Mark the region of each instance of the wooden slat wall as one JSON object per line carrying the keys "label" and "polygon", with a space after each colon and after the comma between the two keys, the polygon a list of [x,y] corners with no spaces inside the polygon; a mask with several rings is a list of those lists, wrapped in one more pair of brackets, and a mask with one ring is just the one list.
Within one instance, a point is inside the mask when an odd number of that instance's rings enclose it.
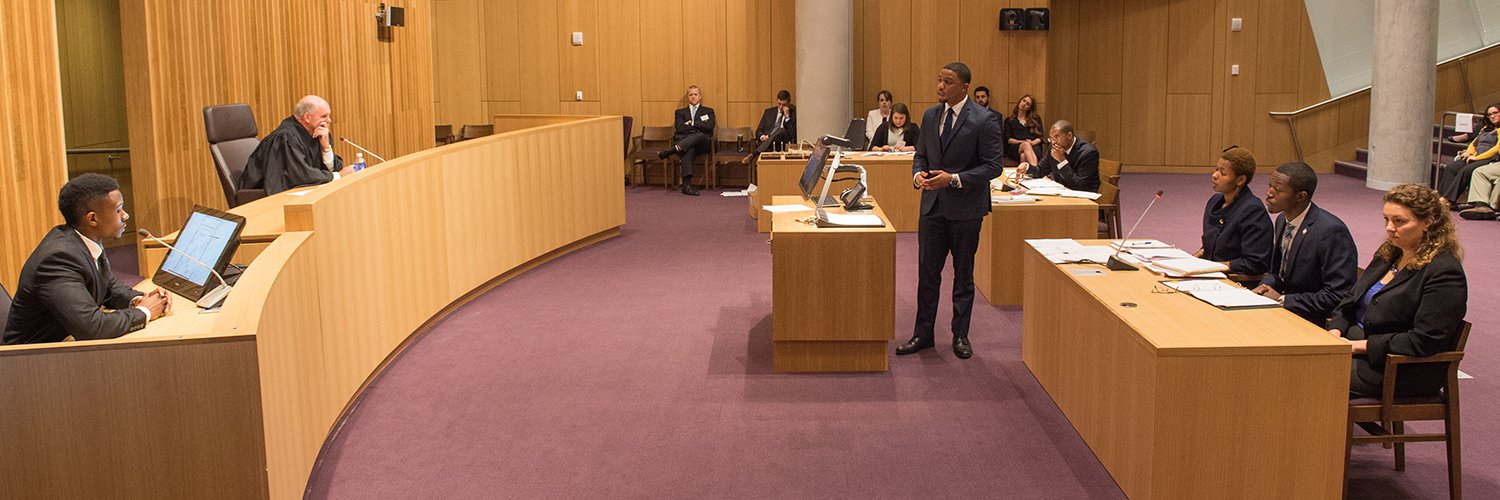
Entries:
{"label": "wooden slat wall", "polygon": [[57,191],[67,178],[58,63],[58,49],[53,0],[8,0],[0,3],[0,118],[0,195],[0,282],[13,294],[21,267],[37,243],[51,226],[63,222],[56,208]]}
{"label": "wooden slat wall", "polygon": [[[455,131],[464,124],[487,124],[495,114],[633,115],[635,127],[668,125],[688,84],[701,86],[705,104],[715,109],[722,126],[753,127],[778,90],[790,89],[796,102],[793,0],[539,0],[432,0],[435,26],[433,34],[436,123],[454,125]],[[584,45],[571,46],[571,32],[584,32]],[[575,101],[575,91],[583,91],[584,100]]]}
{"label": "wooden slat wall", "polygon": [[[386,5],[406,7],[406,27],[392,29],[391,42],[379,42],[375,22],[378,0],[336,0],[313,2],[294,0],[211,1],[121,0],[120,5],[124,39],[126,86],[138,224],[163,234],[176,230],[193,204],[224,208],[225,202],[205,143],[201,109],[209,105],[246,101],[253,108],[262,137],[290,114],[294,104],[302,95],[315,94],[328,98],[333,111],[334,135],[347,137],[389,159],[432,146],[431,10],[429,0],[385,0]],[[338,142],[335,151],[352,163],[356,150]]]}
{"label": "wooden slat wall", "polygon": [[1042,32],[1002,32],[998,30],[999,12],[1002,8],[1049,8],[1048,0],[945,0],[930,2],[912,2],[900,0],[854,0],[854,109],[860,118],[876,106],[876,94],[883,89],[892,91],[896,102],[906,103],[919,123],[924,109],[936,104],[936,74],[943,65],[955,61],[965,62],[973,73],[971,88],[982,86],[990,88],[992,109],[1009,115],[1014,104],[1023,95],[1032,95],[1039,105],[1043,117],[1050,119],[1047,104],[1046,68],[1048,35]]}
{"label": "wooden slat wall", "polygon": [[[1103,157],[1119,159],[1132,171],[1207,172],[1222,148],[1232,144],[1252,149],[1263,166],[1273,166],[1296,157],[1284,122],[1272,119],[1265,113],[1292,109],[1328,98],[1316,45],[1302,0],[1226,0],[1204,1],[1144,0],[1054,0],[1051,32],[1048,36],[1051,112],[1044,115],[1048,120],[1069,119],[1080,129],[1094,131]],[[1228,30],[1230,17],[1244,18],[1244,31],[1233,33]],[[1229,76],[1231,63],[1240,65],[1239,76]]]}

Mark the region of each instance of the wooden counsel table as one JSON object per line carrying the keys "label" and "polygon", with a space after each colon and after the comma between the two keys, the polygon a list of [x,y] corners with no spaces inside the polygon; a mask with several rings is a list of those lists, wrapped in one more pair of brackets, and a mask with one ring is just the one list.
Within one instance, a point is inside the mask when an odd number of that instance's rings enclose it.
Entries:
{"label": "wooden counsel table", "polygon": [[[616,235],[625,219],[623,186],[618,182],[622,118],[577,116],[563,122],[516,130],[409,154],[332,183],[257,200],[232,211],[248,217],[238,260],[250,263],[219,312],[200,315],[191,302],[177,296],[172,314],[118,339],[0,347],[0,470],[5,471],[3,495],[9,498],[302,498],[319,451],[363,389],[399,351],[430,324],[479,293],[549,260]],[[558,178],[570,179],[568,189],[550,189]],[[142,261],[160,260],[148,248]]]}
{"label": "wooden counsel table", "polygon": [[[894,316],[895,232],[880,206],[876,205],[872,211],[886,223],[885,227],[821,228],[803,221],[814,216],[812,211],[773,214],[771,238],[773,265],[772,273],[773,369],[778,372],[827,372],[884,371],[888,369],[889,343],[894,337]],[[803,202],[800,196],[781,196],[772,200],[776,204],[795,204]],[[829,209],[841,214],[843,209]]]}
{"label": "wooden counsel table", "polygon": [[1162,278],[1148,271],[1109,271],[1098,265],[1053,265],[1028,245],[1025,252],[1025,288],[1022,355],[1025,363],[1126,494],[1132,498],[1339,498],[1342,486],[1350,357],[1350,344],[1280,308],[1224,311],[1181,293],[1163,293]]}
{"label": "wooden counsel table", "polygon": [[1018,305],[1022,304],[1023,274],[1020,268],[1027,239],[1048,239],[1055,238],[1088,239],[1097,236],[1098,204],[1091,200],[1056,196],[1036,196],[1039,201],[1032,203],[993,203],[990,214],[984,220],[974,267],[974,283],[991,305]]}
{"label": "wooden counsel table", "polygon": [[[912,186],[912,155],[879,155],[868,152],[851,152],[843,158],[842,163],[861,165],[867,170],[867,194],[878,199],[897,232],[916,232],[922,193]],[[799,182],[808,161],[805,156],[797,157],[793,152],[785,159],[780,159],[782,153],[763,153],[757,164],[757,194],[750,198],[750,215],[757,218],[766,215],[759,209],[778,196],[801,196]],[[853,182],[843,181],[831,185],[829,196],[836,196],[847,188],[853,186]],[[760,232],[770,231],[769,224],[758,224]],[[840,173],[837,177],[858,177],[853,173]],[[833,161],[830,157],[825,167]]]}

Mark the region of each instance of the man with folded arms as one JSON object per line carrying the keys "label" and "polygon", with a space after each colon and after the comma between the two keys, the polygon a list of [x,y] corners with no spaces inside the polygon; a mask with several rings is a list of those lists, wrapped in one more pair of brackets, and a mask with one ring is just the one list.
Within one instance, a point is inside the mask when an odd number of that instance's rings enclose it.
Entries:
{"label": "man with folded arms", "polygon": [[1306,163],[1295,162],[1282,165],[1272,174],[1265,199],[1267,210],[1277,215],[1274,227],[1276,245],[1273,249],[1270,270],[1254,292],[1279,301],[1286,309],[1319,326],[1324,326],[1331,311],[1355,283],[1358,254],[1355,243],[1345,224],[1336,216],[1311,203],[1318,181],[1316,173]]}

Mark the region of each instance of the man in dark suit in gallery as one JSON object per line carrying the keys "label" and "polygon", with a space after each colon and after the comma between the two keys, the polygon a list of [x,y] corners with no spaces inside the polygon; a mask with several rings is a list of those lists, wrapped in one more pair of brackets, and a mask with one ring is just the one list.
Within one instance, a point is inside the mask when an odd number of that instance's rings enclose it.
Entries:
{"label": "man in dark suit in gallery", "polygon": [[983,218],[990,212],[989,181],[1000,175],[1003,151],[998,116],[966,98],[972,74],[964,63],[953,62],[938,71],[937,90],[940,103],[926,111],[917,140],[913,166],[913,185],[922,191],[918,233],[919,245],[919,280],[917,294],[917,312],[913,338],[895,350],[898,355],[912,354],[936,345],[934,334],[943,268],[951,253],[954,267],[952,332],[954,353],[960,358],[970,358],[973,350],[968,338],[974,292],[973,267]]}
{"label": "man in dark suit in gallery", "polygon": [[117,181],[103,174],[83,174],[68,182],[60,191],[58,205],[66,223],[50,230],[22,267],[19,282],[2,340],[5,345],[62,341],[70,337],[79,340],[114,338],[142,328],[151,320],[162,317],[170,307],[168,295],[159,289],[143,295],[120,283],[113,275],[103,247],[105,238],[116,239],[122,236],[128,216]]}
{"label": "man in dark suit in gallery", "polygon": [[1073,125],[1067,121],[1058,121],[1050,129],[1051,154],[1041,159],[1034,169],[1024,163],[1019,166],[1023,172],[1030,171],[1034,178],[1050,177],[1070,190],[1098,192],[1100,184],[1099,171],[1099,153],[1093,145],[1076,137]]}
{"label": "man in dark suit in gallery", "polygon": [[714,109],[701,105],[702,98],[699,86],[689,86],[686,94],[687,106],[676,110],[674,114],[674,142],[672,147],[659,153],[660,158],[665,159],[675,154],[681,156],[681,169],[682,194],[698,196],[699,191],[691,184],[694,165],[697,155],[709,153],[716,122]]}
{"label": "man in dark suit in gallery", "polygon": [[797,141],[796,113],[790,102],[790,93],[786,90],[780,90],[776,97],[776,106],[765,109],[755,133],[757,144],[756,153],[763,153],[778,144],[783,144]]}
{"label": "man in dark suit in gallery", "polygon": [[1358,255],[1355,243],[1346,225],[1336,216],[1312,203],[1312,196],[1317,186],[1317,176],[1310,166],[1299,162],[1282,164],[1272,175],[1266,197],[1266,207],[1272,213],[1279,214],[1275,221],[1276,246],[1273,250],[1270,271],[1254,292],[1279,301],[1288,310],[1322,328],[1331,312],[1355,282]]}

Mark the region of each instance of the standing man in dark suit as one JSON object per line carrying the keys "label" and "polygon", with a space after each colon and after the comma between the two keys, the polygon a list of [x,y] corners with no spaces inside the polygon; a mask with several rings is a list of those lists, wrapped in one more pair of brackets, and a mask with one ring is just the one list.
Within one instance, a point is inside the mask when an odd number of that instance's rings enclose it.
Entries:
{"label": "standing man in dark suit", "polygon": [[[1070,189],[1079,191],[1098,192],[1100,184],[1099,171],[1099,154],[1096,148],[1087,142],[1076,137],[1073,125],[1067,121],[1058,121],[1051,128],[1049,134],[1052,146],[1050,155],[1040,160],[1032,175],[1037,178],[1049,177]],[[1024,173],[1030,166],[1023,163],[1019,167]]]}
{"label": "standing man in dark suit", "polygon": [[3,341],[5,345],[61,341],[70,337],[81,340],[114,338],[142,328],[152,319],[161,317],[170,307],[168,296],[160,289],[144,295],[120,283],[112,274],[103,244],[105,238],[116,239],[122,235],[128,217],[117,181],[102,174],[83,174],[65,184],[60,191],[58,205],[66,223],[50,230],[23,266],[13,304],[6,323]]}
{"label": "standing man in dark suit", "polygon": [[1317,174],[1306,163],[1295,162],[1282,165],[1272,174],[1266,198],[1268,212],[1279,214],[1275,221],[1276,246],[1273,250],[1270,271],[1254,292],[1281,302],[1286,309],[1321,327],[1325,324],[1332,310],[1354,284],[1358,257],[1355,243],[1345,224],[1336,216],[1313,204],[1311,199],[1317,185]]}
{"label": "standing man in dark suit", "polygon": [[716,124],[714,109],[701,105],[701,90],[697,85],[688,87],[686,97],[688,105],[674,112],[674,143],[672,147],[659,153],[660,158],[665,159],[675,154],[681,156],[682,171],[681,178],[683,195],[699,196],[699,192],[691,183],[696,155],[707,154],[710,150],[713,134]]}
{"label": "standing man in dark suit", "polygon": [[919,280],[917,294],[918,309],[912,339],[895,350],[898,355],[912,354],[936,345],[934,333],[943,267],[951,253],[954,267],[952,332],[954,353],[960,358],[969,358],[973,352],[968,337],[974,292],[973,269],[982,220],[990,211],[989,181],[1000,175],[1003,150],[998,116],[966,98],[972,75],[967,65],[954,61],[938,71],[937,90],[940,103],[926,111],[917,140],[913,166],[913,186],[922,190],[919,229]]}
{"label": "standing man in dark suit", "polygon": [[777,144],[783,144],[797,141],[795,110],[790,103],[790,93],[786,90],[780,90],[776,97],[776,106],[765,109],[755,132],[757,144],[756,153],[764,153]]}

